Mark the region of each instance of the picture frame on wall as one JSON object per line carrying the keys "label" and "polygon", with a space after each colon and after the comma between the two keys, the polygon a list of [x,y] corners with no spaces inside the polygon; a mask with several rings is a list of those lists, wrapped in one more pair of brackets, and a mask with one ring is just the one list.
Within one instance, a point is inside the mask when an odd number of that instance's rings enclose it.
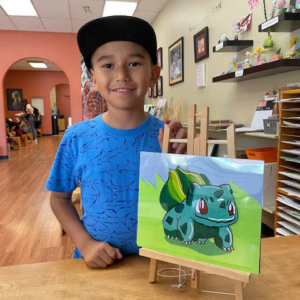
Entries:
{"label": "picture frame on wall", "polygon": [[150,86],[148,89],[148,97],[151,98],[152,98],[152,89]]}
{"label": "picture frame on wall", "polygon": [[162,70],[163,66],[163,50],[161,46],[157,51],[157,63],[160,67]]}
{"label": "picture frame on wall", "polygon": [[173,85],[184,81],[184,38],[182,37],[179,39],[170,46],[169,47],[168,51],[169,57],[169,85],[171,86]]}
{"label": "picture frame on wall", "polygon": [[158,96],[157,89],[158,91],[158,86],[157,82],[156,82],[153,88],[153,98],[157,98]]}
{"label": "picture frame on wall", "polygon": [[158,96],[162,96],[163,94],[163,78],[164,77],[160,76],[157,82],[157,86]]}
{"label": "picture frame on wall", "polygon": [[200,31],[194,35],[194,52],[195,62],[198,62],[208,57],[209,57],[209,31],[207,26]]}
{"label": "picture frame on wall", "polygon": [[23,98],[22,89],[6,89],[7,99],[7,109],[10,111],[23,110],[23,106],[22,101]]}

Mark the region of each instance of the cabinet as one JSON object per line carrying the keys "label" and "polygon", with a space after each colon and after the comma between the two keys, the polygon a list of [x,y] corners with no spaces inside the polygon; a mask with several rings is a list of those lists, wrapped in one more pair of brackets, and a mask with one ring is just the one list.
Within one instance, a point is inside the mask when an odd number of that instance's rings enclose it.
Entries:
{"label": "cabinet", "polygon": [[65,131],[66,129],[65,123],[65,119],[64,118],[60,118],[59,117],[58,122],[59,131]]}
{"label": "cabinet", "polygon": [[[295,90],[281,91],[280,116],[278,142],[278,159],[275,208],[275,236],[300,234],[300,89]],[[287,101],[286,99],[291,99],[293,98],[299,98],[297,99]]]}

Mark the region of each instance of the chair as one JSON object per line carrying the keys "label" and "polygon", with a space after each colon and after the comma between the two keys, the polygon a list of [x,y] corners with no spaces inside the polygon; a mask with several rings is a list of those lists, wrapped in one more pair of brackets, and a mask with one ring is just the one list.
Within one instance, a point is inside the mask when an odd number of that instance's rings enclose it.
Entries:
{"label": "chair", "polygon": [[24,146],[27,146],[28,143],[28,139],[26,134],[22,134],[21,137],[22,145],[24,142]]}
{"label": "chair", "polygon": [[18,151],[21,147],[21,138],[19,137],[10,137],[12,141],[13,141],[11,145],[12,149],[17,149]]}
{"label": "chair", "polygon": [[38,129],[36,129],[36,130],[40,137],[42,137],[42,129],[40,128]]}
{"label": "chair", "polygon": [[26,133],[26,136],[31,140],[29,141],[33,142],[33,134],[31,133]]}

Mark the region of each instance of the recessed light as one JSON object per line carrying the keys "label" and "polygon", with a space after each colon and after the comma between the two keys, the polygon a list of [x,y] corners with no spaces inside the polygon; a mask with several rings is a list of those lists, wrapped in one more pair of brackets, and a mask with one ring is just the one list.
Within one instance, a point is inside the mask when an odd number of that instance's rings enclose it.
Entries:
{"label": "recessed light", "polygon": [[137,4],[136,2],[130,2],[112,1],[106,1],[105,4],[103,13],[103,17],[107,16],[118,15],[123,15],[132,16],[136,10]]}
{"label": "recessed light", "polygon": [[30,0],[0,0],[0,4],[7,14],[11,16],[37,16],[37,13],[34,8]]}
{"label": "recessed light", "polygon": [[27,62],[34,68],[38,68],[43,69],[48,68],[46,64],[42,62]]}

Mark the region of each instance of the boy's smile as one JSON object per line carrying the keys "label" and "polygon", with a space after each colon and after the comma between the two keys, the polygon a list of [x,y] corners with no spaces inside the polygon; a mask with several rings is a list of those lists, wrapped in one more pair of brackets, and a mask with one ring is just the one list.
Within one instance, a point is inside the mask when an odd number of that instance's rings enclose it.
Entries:
{"label": "boy's smile", "polygon": [[120,113],[127,110],[134,111],[139,111],[143,112],[144,103],[144,99],[149,87],[153,87],[159,75],[160,67],[151,65],[151,59],[148,51],[136,43],[124,41],[116,41],[107,43],[99,47],[92,56],[92,60],[93,70],[92,70],[95,88],[108,103],[108,109]]}

